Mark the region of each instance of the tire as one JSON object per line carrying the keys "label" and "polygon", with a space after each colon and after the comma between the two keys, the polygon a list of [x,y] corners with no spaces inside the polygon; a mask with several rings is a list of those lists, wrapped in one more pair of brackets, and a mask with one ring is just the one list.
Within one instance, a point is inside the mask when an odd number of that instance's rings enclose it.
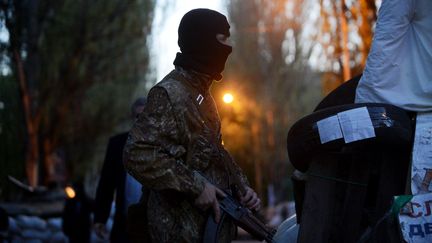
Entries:
{"label": "tire", "polygon": [[327,95],[318,105],[315,109],[314,112],[320,110],[331,107],[336,106],[349,104],[353,104],[355,103],[355,99],[356,89],[358,85],[360,79],[362,75],[360,74],[345,82],[338,87]]}
{"label": "tire", "polygon": [[[403,149],[411,149],[413,137],[413,128],[411,120],[407,112],[395,106],[386,104],[376,103],[361,103],[357,104],[352,104],[336,106],[322,109],[311,114],[299,120],[293,125],[288,133],[287,140],[287,147],[289,158],[294,167],[300,171],[304,172],[308,169],[311,159],[323,153],[339,153],[346,151],[361,152],[362,149],[378,149],[382,150]],[[317,122],[323,119],[336,115],[337,113],[360,107],[366,107],[369,113],[375,132],[375,137],[357,141],[345,144],[343,137],[323,144],[321,144],[320,137],[318,130]]]}

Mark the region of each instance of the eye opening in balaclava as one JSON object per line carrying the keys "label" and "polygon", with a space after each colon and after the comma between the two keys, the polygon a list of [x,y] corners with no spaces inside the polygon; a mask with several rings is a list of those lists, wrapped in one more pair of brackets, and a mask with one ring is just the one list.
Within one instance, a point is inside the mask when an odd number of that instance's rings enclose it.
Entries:
{"label": "eye opening in balaclava", "polygon": [[229,29],[230,27],[225,16],[216,11],[208,9],[194,9],[184,15],[180,23],[178,31],[178,42],[181,52],[177,54],[174,64],[187,69],[191,69],[211,75],[214,79],[219,80],[222,78],[221,72],[224,70],[225,64],[228,57],[232,50],[232,47],[221,42],[215,37],[219,34],[229,37],[230,36]]}

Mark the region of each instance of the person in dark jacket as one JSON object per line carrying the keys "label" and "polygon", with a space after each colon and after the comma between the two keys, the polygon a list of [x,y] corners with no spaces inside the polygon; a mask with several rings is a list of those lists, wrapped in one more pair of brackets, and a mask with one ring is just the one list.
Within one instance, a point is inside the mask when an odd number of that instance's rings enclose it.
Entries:
{"label": "person in dark jacket", "polygon": [[[128,136],[128,131],[114,136],[109,139],[109,140],[99,182],[96,193],[94,219],[94,229],[97,236],[101,238],[107,238],[107,234],[106,223],[109,217],[113,200],[115,193],[115,209],[113,226],[111,231],[110,238],[111,242],[128,242],[128,238],[126,230],[127,212],[128,206],[138,201],[141,196],[142,186],[137,181],[127,174],[123,166],[122,159],[122,152]],[[146,102],[146,98],[138,98],[132,106],[132,117],[135,119],[142,110]]]}
{"label": "person in dark jacket", "polygon": [[90,242],[91,228],[91,217],[93,202],[86,193],[83,182],[76,182],[71,186],[68,187],[73,191],[72,195],[67,193],[67,199],[66,199],[62,215],[62,229],[64,233],[68,238],[70,243],[86,243]]}
{"label": "person in dark jacket", "polygon": [[151,189],[147,205],[148,227],[152,242],[202,242],[207,219],[212,213],[221,225],[219,242],[230,242],[234,237],[236,228],[229,219],[221,220],[221,214],[217,198],[229,193],[236,197],[247,207],[253,210],[260,209],[260,200],[254,190],[250,188],[246,177],[240,168],[223,146],[221,132],[221,124],[216,105],[210,93],[210,87],[214,80],[220,80],[228,57],[232,49],[227,40],[230,35],[228,22],[225,16],[218,12],[207,9],[194,9],[185,14],[180,23],[178,33],[178,43],[181,50],[174,61],[175,69],[150,90],[146,106],[131,130],[124,152],[125,169],[147,188]]}
{"label": "person in dark jacket", "polygon": [[6,242],[8,235],[9,224],[9,220],[7,212],[2,208],[0,206],[0,243],[5,242]]}

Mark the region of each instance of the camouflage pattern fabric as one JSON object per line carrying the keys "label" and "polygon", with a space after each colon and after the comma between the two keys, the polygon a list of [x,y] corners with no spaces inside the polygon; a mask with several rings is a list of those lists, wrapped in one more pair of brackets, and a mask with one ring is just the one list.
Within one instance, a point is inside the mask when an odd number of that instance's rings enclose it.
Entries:
{"label": "camouflage pattern fabric", "polygon": [[[151,189],[147,209],[150,235],[153,242],[201,242],[208,213],[200,210],[194,206],[193,201],[202,192],[206,178],[220,188],[228,191],[231,185],[236,185],[242,192],[249,183],[239,167],[223,147],[220,129],[221,124],[215,103],[209,91],[213,80],[209,76],[191,71],[187,71],[178,67],[151,89],[148,96],[148,103],[131,130],[124,151],[124,158],[125,166],[129,173],[146,187]],[[220,242],[231,242],[236,229],[231,222],[227,221],[222,229]]]}

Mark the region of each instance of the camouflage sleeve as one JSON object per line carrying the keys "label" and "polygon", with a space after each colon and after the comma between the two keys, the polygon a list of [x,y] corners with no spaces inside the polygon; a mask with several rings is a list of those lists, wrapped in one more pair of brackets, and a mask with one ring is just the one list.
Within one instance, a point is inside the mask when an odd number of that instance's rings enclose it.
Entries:
{"label": "camouflage sleeve", "polygon": [[166,90],[160,87],[155,87],[150,91],[145,109],[136,122],[130,132],[124,151],[124,164],[127,171],[140,182],[145,186],[154,190],[162,190],[169,189],[174,190],[196,197],[201,193],[204,188],[204,180],[187,167],[182,159],[186,152],[185,148],[180,141],[180,136],[181,132]]}
{"label": "camouflage sleeve", "polygon": [[236,175],[237,176],[238,176],[241,183],[243,187],[250,187],[250,186],[249,182],[246,176],[240,167],[233,161],[234,166],[235,170],[234,171]]}
{"label": "camouflage sleeve", "polygon": [[223,148],[224,150],[225,155],[224,156],[228,158],[228,161],[231,173],[231,176],[234,177],[233,179],[235,182],[240,188],[239,188],[242,192],[246,191],[246,187],[250,187],[249,181],[248,180],[242,169],[240,167],[235,161],[229,153],[225,148]]}

